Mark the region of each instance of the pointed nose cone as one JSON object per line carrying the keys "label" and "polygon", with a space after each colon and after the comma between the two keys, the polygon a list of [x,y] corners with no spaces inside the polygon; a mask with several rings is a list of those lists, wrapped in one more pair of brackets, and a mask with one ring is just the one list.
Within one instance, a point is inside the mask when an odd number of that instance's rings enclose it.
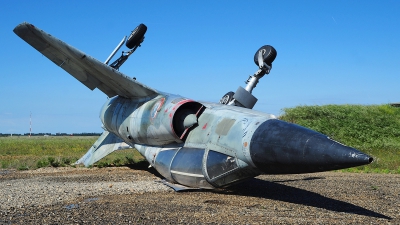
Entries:
{"label": "pointed nose cone", "polygon": [[347,168],[368,164],[372,162],[373,158],[353,148],[344,145],[320,133],[297,125],[274,119],[265,122],[258,127],[253,135],[250,146],[250,154],[253,162],[259,169],[265,173],[274,174],[289,174],[317,172]]}

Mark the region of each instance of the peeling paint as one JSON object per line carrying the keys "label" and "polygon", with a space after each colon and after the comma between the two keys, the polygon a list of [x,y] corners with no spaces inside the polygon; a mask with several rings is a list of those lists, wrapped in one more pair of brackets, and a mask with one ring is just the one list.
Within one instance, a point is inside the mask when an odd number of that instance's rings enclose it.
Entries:
{"label": "peeling paint", "polygon": [[236,121],[235,119],[231,119],[225,118],[219,123],[218,124],[216,128],[216,134],[223,136],[227,135],[230,130]]}

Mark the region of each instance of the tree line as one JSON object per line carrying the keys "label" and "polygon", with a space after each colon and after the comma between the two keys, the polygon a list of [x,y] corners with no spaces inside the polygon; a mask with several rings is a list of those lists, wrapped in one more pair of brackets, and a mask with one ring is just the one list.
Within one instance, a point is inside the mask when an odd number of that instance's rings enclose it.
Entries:
{"label": "tree line", "polygon": [[0,137],[18,136],[99,136],[102,134],[100,133],[96,133],[92,132],[94,133],[70,133],[72,134],[64,133],[53,133],[55,134],[49,133],[28,133],[20,134],[4,133],[0,133]]}

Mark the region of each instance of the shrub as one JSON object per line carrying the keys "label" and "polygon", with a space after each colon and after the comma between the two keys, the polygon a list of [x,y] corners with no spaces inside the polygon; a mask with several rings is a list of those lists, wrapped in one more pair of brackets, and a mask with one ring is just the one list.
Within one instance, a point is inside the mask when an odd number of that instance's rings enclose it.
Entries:
{"label": "shrub", "polygon": [[18,168],[18,170],[29,170],[28,166],[25,165],[27,164],[22,164],[24,165],[20,165]]}
{"label": "shrub", "polygon": [[36,167],[39,168],[50,166],[48,165],[50,164],[48,160],[44,159],[42,159],[38,161],[37,160]]}
{"label": "shrub", "polygon": [[48,157],[48,160],[51,166],[55,167],[59,167],[61,165],[59,161],[52,157]]}

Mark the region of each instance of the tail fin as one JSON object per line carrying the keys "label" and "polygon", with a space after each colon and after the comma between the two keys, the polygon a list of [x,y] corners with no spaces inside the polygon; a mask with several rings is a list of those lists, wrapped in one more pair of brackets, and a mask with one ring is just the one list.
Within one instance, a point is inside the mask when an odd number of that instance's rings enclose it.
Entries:
{"label": "tail fin", "polygon": [[102,134],[89,150],[83,157],[78,160],[75,164],[83,164],[87,167],[94,164],[96,162],[103,158],[109,154],[117,150],[121,150],[130,148],[132,147],[128,145],[122,140],[112,133],[108,132],[109,131],[104,131]]}

